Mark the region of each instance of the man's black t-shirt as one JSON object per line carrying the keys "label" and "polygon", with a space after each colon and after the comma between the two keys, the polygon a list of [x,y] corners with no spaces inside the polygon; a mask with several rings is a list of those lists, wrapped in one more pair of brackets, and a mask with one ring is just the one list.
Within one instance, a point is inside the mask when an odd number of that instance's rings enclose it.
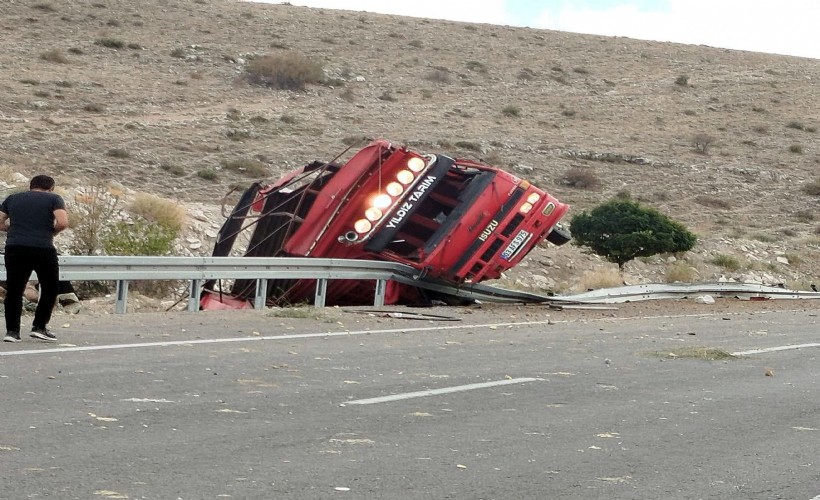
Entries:
{"label": "man's black t-shirt", "polygon": [[48,248],[53,248],[54,226],[55,221],[53,211],[66,208],[62,198],[53,192],[37,191],[27,191],[9,195],[0,205],[0,210],[8,215],[10,224],[6,241],[6,246],[24,246]]}

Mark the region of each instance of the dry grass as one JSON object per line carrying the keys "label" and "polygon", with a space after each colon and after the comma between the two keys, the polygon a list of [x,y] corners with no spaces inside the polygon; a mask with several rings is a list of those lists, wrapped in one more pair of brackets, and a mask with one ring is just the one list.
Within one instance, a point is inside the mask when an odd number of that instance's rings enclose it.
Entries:
{"label": "dry grass", "polygon": [[324,76],[322,66],[301,53],[292,51],[277,53],[254,59],[248,65],[246,71],[246,79],[249,83],[285,90],[304,90],[306,85],[320,83]]}
{"label": "dry grass", "polygon": [[142,193],[138,193],[128,207],[130,212],[152,222],[177,232],[181,231],[184,225],[187,214],[185,208],[171,200],[165,199],[154,195]]}
{"label": "dry grass", "polygon": [[697,269],[683,262],[677,261],[666,267],[665,280],[668,283],[682,282],[683,283],[692,283],[697,281],[699,274]]}
{"label": "dry grass", "polygon": [[619,287],[623,285],[623,278],[617,268],[607,267],[599,267],[599,268],[585,272],[580,279],[580,289],[584,290]]}

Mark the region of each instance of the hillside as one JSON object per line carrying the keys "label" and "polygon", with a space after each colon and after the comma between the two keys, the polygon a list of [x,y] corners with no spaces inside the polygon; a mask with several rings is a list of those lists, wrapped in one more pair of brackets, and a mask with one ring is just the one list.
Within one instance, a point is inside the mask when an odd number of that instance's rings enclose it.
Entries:
{"label": "hillside", "polygon": [[[224,0],[74,0],[4,0],[0,28],[0,124],[0,174],[10,189],[15,174],[55,173],[67,193],[95,182],[118,182],[130,192],[151,192],[181,202],[196,212],[190,231],[205,244],[184,251],[209,252],[208,236],[221,222],[216,203],[232,185],[246,186],[256,178],[229,166],[248,159],[262,161],[268,179],[315,159],[331,160],[358,138],[384,137],[426,151],[478,158],[518,173],[581,211],[617,195],[629,195],[685,223],[701,240],[682,261],[671,258],[644,259],[626,265],[628,281],[664,281],[671,270],[693,280],[736,279],[780,283],[803,289],[820,279],[820,198],[807,187],[820,184],[820,60],[589,35]],[[549,248],[544,244],[504,284],[536,290],[585,288],[584,273],[614,268],[572,246]],[[322,65],[330,84],[310,85],[303,91],[276,90],[247,84],[241,77],[250,58],[286,50],[296,50]]]}

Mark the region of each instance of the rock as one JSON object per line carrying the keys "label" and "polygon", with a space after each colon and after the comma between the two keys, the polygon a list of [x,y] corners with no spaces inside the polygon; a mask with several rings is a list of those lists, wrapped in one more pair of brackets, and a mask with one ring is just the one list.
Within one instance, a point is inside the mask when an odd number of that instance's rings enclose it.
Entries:
{"label": "rock", "polygon": [[776,257],[777,262],[782,264],[789,265],[789,261],[788,258],[781,256],[777,256],[779,257]]}
{"label": "rock", "polygon": [[704,304],[715,304],[715,299],[710,295],[703,295],[695,298],[695,302],[697,303]]}

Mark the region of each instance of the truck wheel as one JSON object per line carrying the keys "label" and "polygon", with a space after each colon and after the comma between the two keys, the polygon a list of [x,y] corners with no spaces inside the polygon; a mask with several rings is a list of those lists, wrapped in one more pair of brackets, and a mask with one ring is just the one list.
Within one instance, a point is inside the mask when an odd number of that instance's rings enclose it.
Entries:
{"label": "truck wheel", "polygon": [[571,240],[571,234],[569,230],[557,224],[552,230],[546,237],[547,241],[557,246],[563,245]]}

